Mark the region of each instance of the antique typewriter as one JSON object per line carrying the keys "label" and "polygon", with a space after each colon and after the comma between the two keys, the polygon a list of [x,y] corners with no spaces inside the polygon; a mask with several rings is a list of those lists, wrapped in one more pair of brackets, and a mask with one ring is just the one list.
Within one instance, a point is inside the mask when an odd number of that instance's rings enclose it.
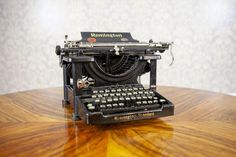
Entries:
{"label": "antique typewriter", "polygon": [[[76,120],[82,119],[86,124],[104,124],[154,118],[159,117],[174,115],[174,105],[163,96],[156,92],[156,75],[157,60],[161,59],[160,53],[162,53],[170,48],[172,43],[162,42],[154,42],[151,40],[148,42],[140,42],[137,40],[133,39],[130,33],[108,32],[81,32],[82,39],[77,41],[69,41],[67,34],[65,37],[64,47],[56,46],[56,53],[59,57],[60,64],[63,68],[64,94],[63,105],[66,106],[72,105],[73,109],[73,119]],[[146,89],[141,83],[140,76],[150,71],[150,84]]]}

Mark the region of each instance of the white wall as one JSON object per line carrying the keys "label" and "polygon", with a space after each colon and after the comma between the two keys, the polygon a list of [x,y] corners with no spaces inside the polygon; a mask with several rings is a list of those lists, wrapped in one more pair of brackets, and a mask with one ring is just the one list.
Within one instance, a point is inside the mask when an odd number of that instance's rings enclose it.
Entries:
{"label": "white wall", "polygon": [[[136,39],[143,41],[147,41],[151,38],[155,41],[174,41],[175,43],[173,50],[175,57],[175,64],[171,67],[167,66],[170,62],[170,58],[168,53],[164,54],[162,59],[158,65],[158,79],[160,85],[182,86],[184,87],[197,88],[220,92],[232,93],[236,93],[236,1],[234,0],[183,0],[179,1],[171,0],[106,0],[87,1],[63,0],[52,1],[44,0],[33,1],[31,0],[13,0],[9,1],[0,0],[0,74],[0,93],[6,93],[15,91],[58,86],[62,86],[62,70],[58,65],[58,59],[54,52],[56,44],[63,44],[64,35],[68,34],[70,39],[80,39],[80,31],[130,31]],[[148,77],[144,75],[143,80],[146,84]]]}

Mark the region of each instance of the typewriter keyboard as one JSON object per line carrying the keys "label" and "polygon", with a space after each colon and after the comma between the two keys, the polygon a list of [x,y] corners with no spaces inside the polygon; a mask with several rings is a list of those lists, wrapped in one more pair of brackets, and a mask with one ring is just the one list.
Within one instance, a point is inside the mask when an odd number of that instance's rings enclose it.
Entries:
{"label": "typewriter keyboard", "polygon": [[117,86],[109,86],[101,88],[97,87],[92,90],[91,97],[85,100],[84,103],[87,109],[91,112],[103,112],[103,114],[121,113],[128,112],[144,110],[151,110],[160,109],[163,104],[168,103],[166,99],[162,97],[155,92],[151,90],[147,89],[144,89],[142,85],[121,85]]}

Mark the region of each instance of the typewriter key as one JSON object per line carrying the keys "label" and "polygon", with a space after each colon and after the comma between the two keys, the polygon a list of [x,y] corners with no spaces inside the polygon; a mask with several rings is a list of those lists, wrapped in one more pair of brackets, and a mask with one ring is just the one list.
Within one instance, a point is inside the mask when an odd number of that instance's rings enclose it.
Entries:
{"label": "typewriter key", "polygon": [[108,98],[107,100],[108,102],[112,102],[112,98]]}
{"label": "typewriter key", "polygon": [[158,100],[153,100],[153,103],[158,103]]}
{"label": "typewriter key", "polygon": [[111,108],[113,106],[111,104],[107,104],[106,106],[107,108]]}
{"label": "typewriter key", "polygon": [[166,100],[164,99],[160,99],[158,100],[162,103],[166,102]]}
{"label": "typewriter key", "polygon": [[126,93],[122,93],[122,96],[126,96]]}
{"label": "typewriter key", "polygon": [[95,102],[98,103],[100,102],[100,99],[95,99]]}
{"label": "typewriter key", "polygon": [[101,110],[102,109],[105,109],[107,107],[104,105],[100,105]]}
{"label": "typewriter key", "polygon": [[119,100],[122,101],[124,100],[124,97],[120,97]]}
{"label": "typewriter key", "polygon": [[104,97],[106,97],[110,94],[104,93],[106,94],[103,94]]}
{"label": "typewriter key", "polygon": [[121,96],[121,94],[120,93],[116,93],[116,96]]}
{"label": "typewriter key", "polygon": [[118,104],[114,103],[116,104],[111,105],[114,107],[118,107]]}
{"label": "typewriter key", "polygon": [[152,101],[148,101],[149,105],[150,104],[154,103]]}
{"label": "typewriter key", "polygon": [[93,106],[93,104],[92,103],[88,103],[87,106],[88,107]]}
{"label": "typewriter key", "polygon": [[141,105],[141,101],[137,101],[137,104],[140,105]]}
{"label": "typewriter key", "polygon": [[114,99],[113,97],[113,101],[118,101],[118,98],[116,96]]}
{"label": "typewriter key", "polygon": [[129,92],[128,94],[127,92],[127,95],[131,95],[133,94]]}
{"label": "typewriter key", "polygon": [[126,97],[125,100],[129,101],[131,99],[128,97]]}
{"label": "typewriter key", "polygon": [[148,99],[152,99],[153,97],[152,96],[148,96]]}
{"label": "typewriter key", "polygon": [[104,104],[106,103],[106,100],[104,100],[100,101]]}
{"label": "typewriter key", "polygon": [[142,99],[147,99],[147,97],[146,96],[142,96]]}
{"label": "typewriter key", "polygon": [[110,96],[115,96],[115,94],[114,93],[110,93]]}
{"label": "typewriter key", "polygon": [[104,91],[102,90],[100,90],[99,93],[104,93]]}
{"label": "typewriter key", "polygon": [[131,95],[131,100],[136,100],[136,97],[132,96]]}
{"label": "typewriter key", "polygon": [[119,106],[122,107],[124,106],[124,103],[119,103]]}
{"label": "typewriter key", "polygon": [[94,110],[95,108],[95,106],[89,106],[88,109],[90,110]]}
{"label": "typewriter key", "polygon": [[136,99],[141,100],[141,97],[139,96],[136,97],[138,98]]}

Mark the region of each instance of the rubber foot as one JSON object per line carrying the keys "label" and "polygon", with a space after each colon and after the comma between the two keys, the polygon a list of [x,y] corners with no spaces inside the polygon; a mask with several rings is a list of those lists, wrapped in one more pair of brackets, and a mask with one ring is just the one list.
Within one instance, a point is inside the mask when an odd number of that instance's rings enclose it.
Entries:
{"label": "rubber foot", "polygon": [[64,107],[68,107],[70,104],[70,102],[66,100],[62,100],[62,106]]}
{"label": "rubber foot", "polygon": [[77,115],[76,116],[73,112],[72,114],[72,120],[77,121],[82,119]]}

